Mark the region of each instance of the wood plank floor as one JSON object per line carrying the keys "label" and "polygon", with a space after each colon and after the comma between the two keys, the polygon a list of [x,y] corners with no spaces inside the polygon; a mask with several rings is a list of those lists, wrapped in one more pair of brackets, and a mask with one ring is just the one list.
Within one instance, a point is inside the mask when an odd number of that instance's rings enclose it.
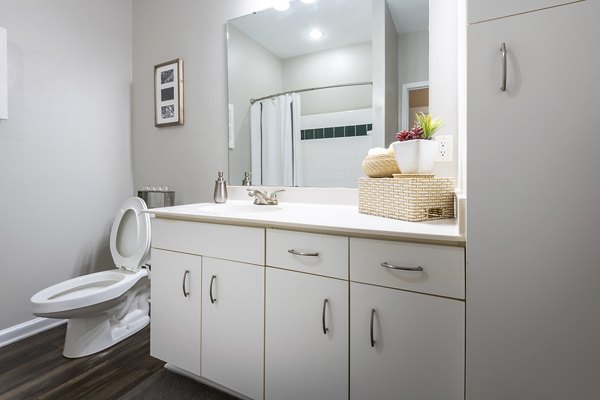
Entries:
{"label": "wood plank floor", "polygon": [[62,325],[0,349],[0,400],[29,399],[52,400],[80,399],[103,400],[116,399],[130,390],[163,367],[165,363],[150,356],[149,331],[148,327],[116,345],[104,351],[87,357],[76,359],[63,358],[62,354],[66,325]]}

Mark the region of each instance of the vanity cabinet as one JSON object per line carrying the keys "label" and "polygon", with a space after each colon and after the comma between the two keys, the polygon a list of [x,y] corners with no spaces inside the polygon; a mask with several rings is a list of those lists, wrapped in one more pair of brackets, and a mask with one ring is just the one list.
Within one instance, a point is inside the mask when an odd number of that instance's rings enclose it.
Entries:
{"label": "vanity cabinet", "polygon": [[289,399],[348,399],[348,237],[272,229],[267,229],[266,273],[265,388],[265,400]]}
{"label": "vanity cabinet", "polygon": [[264,229],[247,227],[154,218],[152,222],[151,325],[151,355],[199,377],[207,379],[253,399],[263,399],[264,307]]}
{"label": "vanity cabinet", "polygon": [[265,382],[265,400],[346,399],[348,399],[348,281],[267,267],[266,275]]}
{"label": "vanity cabinet", "polygon": [[201,272],[202,260],[200,256],[156,249],[152,249],[151,292],[151,355],[155,357],[178,366],[197,375],[201,375],[201,360],[200,356],[201,340],[201,290],[202,283]]}
{"label": "vanity cabinet", "polygon": [[465,264],[463,247],[399,242],[269,228],[256,228],[154,218],[153,222],[151,354],[195,375],[252,399],[279,400],[325,399],[329,400],[396,399],[464,399]]}
{"label": "vanity cabinet", "polygon": [[202,376],[254,399],[263,399],[264,310],[264,267],[208,257],[204,257],[202,268],[202,327],[201,368]]}
{"label": "vanity cabinet", "polygon": [[464,283],[464,248],[457,247],[350,238],[350,399],[355,400],[370,398],[395,400],[399,398],[414,399],[444,399],[455,400],[464,399],[464,326],[465,322]]}
{"label": "vanity cabinet", "polygon": [[385,400],[410,399],[435,399],[464,400],[464,303],[460,301],[365,284],[352,282],[350,288],[350,338],[350,400],[372,399]]}
{"label": "vanity cabinet", "polygon": [[469,24],[520,14],[575,2],[580,0],[504,0],[500,1],[496,0],[468,0],[468,20]]}

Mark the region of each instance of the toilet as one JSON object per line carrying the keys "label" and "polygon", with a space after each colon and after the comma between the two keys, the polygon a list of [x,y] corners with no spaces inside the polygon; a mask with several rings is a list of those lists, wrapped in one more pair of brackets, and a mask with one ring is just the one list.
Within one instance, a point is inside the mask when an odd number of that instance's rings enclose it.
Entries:
{"label": "toilet", "polygon": [[110,248],[116,268],[71,279],[46,288],[31,297],[31,303],[33,314],[40,317],[68,319],[63,355],[68,358],[78,358],[99,352],[117,343],[144,328],[149,322],[149,307],[150,285],[145,263],[149,261],[151,234],[149,214],[142,212],[148,208],[143,200],[137,197],[133,197],[126,200],[121,206],[114,219],[110,236]]}

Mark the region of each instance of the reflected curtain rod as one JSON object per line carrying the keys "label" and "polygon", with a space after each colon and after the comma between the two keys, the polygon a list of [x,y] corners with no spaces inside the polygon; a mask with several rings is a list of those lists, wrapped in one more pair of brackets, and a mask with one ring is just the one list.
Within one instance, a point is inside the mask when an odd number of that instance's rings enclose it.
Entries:
{"label": "reflected curtain rod", "polygon": [[250,103],[253,104],[258,101],[275,97],[286,94],[306,92],[309,91],[324,89],[343,87],[353,86],[368,85],[372,85],[371,81],[366,82],[360,82],[356,83],[342,84],[326,86],[309,88],[297,90],[288,91],[274,94],[255,99],[253,98],[250,99]]}

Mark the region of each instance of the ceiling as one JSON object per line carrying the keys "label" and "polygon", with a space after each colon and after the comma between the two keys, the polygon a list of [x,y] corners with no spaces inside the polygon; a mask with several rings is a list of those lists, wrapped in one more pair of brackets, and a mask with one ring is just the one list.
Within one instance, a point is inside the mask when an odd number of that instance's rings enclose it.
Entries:
{"label": "ceiling", "polygon": [[[290,8],[284,12],[270,8],[229,21],[230,23],[277,56],[282,59],[353,44],[371,41],[372,31],[372,7],[371,0],[318,0],[312,4],[304,4],[297,0],[291,0]],[[428,29],[428,0],[386,0],[399,34]],[[326,34],[321,41],[313,41],[307,38],[308,30],[318,28]]]}

